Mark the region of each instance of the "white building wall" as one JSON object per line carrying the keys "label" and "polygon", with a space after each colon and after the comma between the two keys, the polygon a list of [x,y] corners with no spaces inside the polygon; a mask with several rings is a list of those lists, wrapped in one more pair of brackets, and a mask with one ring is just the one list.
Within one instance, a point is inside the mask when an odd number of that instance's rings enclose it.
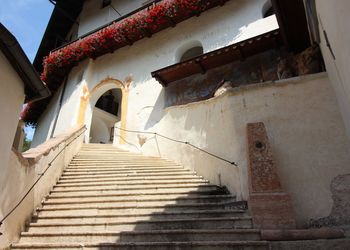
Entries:
{"label": "white building wall", "polygon": [[36,127],[35,131],[31,145],[31,149],[50,139],[53,128],[54,130],[55,119],[57,115],[59,105],[59,101],[61,93],[63,87],[62,85],[54,95],[50,103],[44,112],[39,119],[38,123]]}
{"label": "white building wall", "polygon": [[[218,97],[185,105],[170,107],[165,110],[162,118],[152,130],[172,138],[183,141],[188,141],[197,146],[226,159],[238,163],[238,168],[192,148],[188,145],[184,145],[151,135],[138,134],[146,138],[146,142],[142,147],[142,151],[148,154],[171,159],[193,169],[212,183],[227,186],[229,190],[245,200],[248,198],[248,188],[247,161],[248,157],[246,127],[247,123],[264,122],[268,135],[279,176],[284,190],[290,194],[299,226],[306,226],[310,219],[316,219],[328,216],[331,211],[333,203],[330,183],[337,175],[349,173],[350,149],[334,92],[330,84],[326,72],[314,75],[292,78],[273,83],[266,83],[243,86]],[[131,134],[128,143],[133,143],[136,147],[140,148],[137,134]]]}
{"label": "white building wall", "polygon": [[[349,72],[350,58],[350,18],[349,14],[350,6],[350,1],[346,0],[328,1],[330,0],[316,0],[316,6],[319,19],[321,43],[321,47],[327,70],[332,84],[336,92],[339,105],[347,131],[348,138],[350,138],[350,76]],[[327,46],[323,31],[324,29],[327,33],[330,45],[336,58],[334,60],[329,49]]]}
{"label": "white building wall", "polygon": [[[196,170],[213,183],[225,185],[241,198],[247,199],[247,163],[245,126],[247,122],[265,122],[283,184],[287,192],[291,193],[299,224],[306,223],[308,219],[327,216],[330,211],[332,202],[329,187],[330,182],[335,175],[345,173],[349,164],[349,146],[344,138],[345,134],[335,98],[326,76],[320,74],[314,79],[303,78],[286,84],[268,85],[263,88],[254,86],[247,90],[198,103],[164,109],[164,91],[161,85],[151,77],[151,72],[177,62],[179,49],[189,44],[199,42],[203,45],[204,53],[269,31],[278,27],[274,16],[261,19],[264,0],[247,1],[243,0],[227,1],[224,6],[213,9],[154,35],[137,42],[131,46],[123,48],[93,60],[86,60],[72,70],[69,77],[56,129],[58,133],[76,124],[80,110],[84,87],[90,90],[108,77],[122,81],[127,78],[132,78],[128,99],[127,128],[134,130],[144,130],[155,131],[177,139],[189,141],[225,158],[234,160],[239,164],[239,168],[221,163],[214,159],[200,155],[193,150],[159,140],[158,145],[148,140],[142,149],[136,134],[126,134],[125,138],[137,150],[170,158]],[[85,32],[100,25],[101,20],[94,16],[89,16],[83,12],[81,22],[80,32]],[[49,117],[55,106],[51,104],[39,123],[39,128],[43,122],[52,122]],[[331,81],[336,83],[332,69],[326,57],[327,66]],[[46,128],[37,132],[41,138],[47,137],[50,129]],[[93,109],[88,105],[85,116],[91,119]],[[339,101],[343,111],[349,108],[346,101]],[[345,52],[341,70],[348,64]],[[93,1],[88,1],[85,8],[92,8]],[[85,97],[96,100],[96,96],[92,97],[85,93]],[[89,136],[90,124],[86,124],[88,128],[86,136]],[[82,81],[77,80],[83,71]],[[341,91],[337,88],[338,96],[342,96]],[[336,55],[342,58],[340,49]],[[348,92],[344,87],[345,98]],[[345,47],[346,43],[338,42]]]}
{"label": "white building wall", "polygon": [[[127,127],[134,129],[149,129],[158,121],[163,109],[163,99],[162,86],[151,76],[151,72],[177,62],[179,48],[198,40],[202,45],[205,53],[219,48],[278,28],[278,24],[274,16],[262,19],[262,8],[265,2],[264,0],[249,1],[239,0],[237,1],[229,1],[222,7],[218,7],[205,12],[199,17],[194,17],[179,24],[175,27],[164,30],[154,35],[150,38],[146,38],[137,42],[132,46],[121,48],[112,54],[108,54],[93,60],[87,60],[81,63],[71,71],[66,88],[62,108],[60,112],[55,134],[59,133],[76,124],[80,106],[83,86],[87,86],[90,91],[105,78],[110,77],[122,81],[127,77],[132,76],[132,85],[129,92]],[[54,107],[49,107],[39,123],[39,128],[53,122],[49,117]],[[47,138],[48,128],[38,131],[36,137]],[[93,17],[89,29],[95,28],[98,24]],[[79,75],[84,72],[82,81],[78,82]],[[85,116],[91,116],[92,110],[91,108]],[[85,8],[92,8],[89,1]],[[88,128],[87,135],[91,124],[87,124]]]}
{"label": "white building wall", "polygon": [[78,35],[80,36],[85,34],[118,18],[127,14],[136,9],[141,7],[146,0],[112,0],[111,6],[107,6],[102,9],[102,1],[96,0],[87,0],[84,4],[83,9],[80,15],[80,19]]}
{"label": "white building wall", "polygon": [[111,130],[114,126],[117,121],[117,117],[105,111],[95,107],[93,110],[93,115],[91,125],[90,136],[89,134],[90,140],[88,140],[92,143],[113,143],[110,141],[111,135]]}
{"label": "white building wall", "polygon": [[[17,127],[19,121],[19,117],[25,97],[24,92],[24,88],[23,83],[17,73],[12,67],[2,52],[0,52],[0,115],[1,119],[0,140],[0,173],[4,172],[8,165],[9,158]],[[2,179],[7,177],[3,175],[0,175],[0,184]]]}

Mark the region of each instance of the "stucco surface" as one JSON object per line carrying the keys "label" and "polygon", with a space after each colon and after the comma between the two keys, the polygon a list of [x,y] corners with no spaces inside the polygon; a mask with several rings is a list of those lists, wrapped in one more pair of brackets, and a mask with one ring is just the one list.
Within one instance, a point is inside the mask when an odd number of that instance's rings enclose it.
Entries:
{"label": "stucco surface", "polygon": [[19,121],[19,116],[24,100],[24,88],[22,80],[19,77],[16,71],[12,67],[2,52],[0,52],[0,117],[2,117],[0,133],[0,167],[4,168],[7,166],[10,156],[12,144],[15,136],[17,125]]}
{"label": "stucco surface", "polygon": [[[346,139],[344,127],[333,90],[325,73],[289,79],[276,83],[265,83],[238,88],[222,96],[204,101],[166,109],[161,120],[153,129],[157,132],[179,140],[188,141],[215,154],[238,163],[239,167],[232,166],[190,148],[186,145],[181,145],[159,138],[148,137],[141,150],[149,154],[158,155],[172,159],[194,169],[213,183],[225,185],[240,198],[247,199],[247,165],[246,124],[253,122],[264,122],[266,127],[278,173],[281,179],[282,186],[286,192],[291,194],[293,206],[296,212],[298,226],[304,226],[312,218],[318,218],[326,216],[330,213],[332,206],[330,183],[336,175],[347,173],[350,160],[349,145]],[[137,138],[130,135],[129,142],[137,145]]]}
{"label": "stucco surface", "polygon": [[113,128],[118,119],[117,117],[105,111],[95,107],[93,110],[93,114],[90,133],[90,142],[93,143],[99,143],[101,142],[106,143],[110,143],[111,128]]}
{"label": "stucco surface", "polygon": [[52,162],[51,166],[42,177],[36,186],[30,191],[28,195],[8,218],[4,222],[0,229],[3,234],[0,237],[0,249],[7,247],[12,243],[19,239],[20,232],[25,229],[26,222],[29,222],[32,214],[36,208],[40,206],[43,199],[50,191],[61,175],[63,170],[68,164],[81,147],[84,137],[83,133],[79,136],[83,128],[75,128],[40,145],[27,151],[22,155],[13,151],[10,157],[9,163],[6,168],[1,168],[0,191],[0,217],[2,218],[13,209],[43,172],[48,168],[48,164]]}
{"label": "stucco surface", "polygon": [[[350,19],[348,11],[350,8],[350,1],[346,0],[329,1],[327,0],[317,0],[316,5],[320,27],[321,47],[326,66],[332,85],[335,90],[340,108],[347,131],[348,138],[350,138],[350,77],[349,73],[350,57],[350,51],[349,47],[350,41],[350,27],[349,25]],[[327,45],[323,31],[325,31],[328,37],[330,45],[336,59],[332,58],[331,52]]]}
{"label": "stucco surface", "polygon": [[[126,116],[125,125],[127,129],[155,131],[180,140],[188,141],[215,154],[238,163],[238,167],[220,161],[188,147],[149,136],[141,148],[139,135],[127,133],[122,134],[129,149],[140,151],[169,158],[195,170],[213,183],[225,185],[241,199],[247,199],[247,161],[245,125],[249,122],[265,122],[283,188],[291,194],[299,225],[304,224],[311,218],[325,217],[329,214],[332,206],[330,183],[337,174],[345,174],[350,162],[349,147],[334,93],[327,76],[323,74],[314,76],[291,79],[284,82],[249,86],[238,88],[220,97],[192,104],[164,109],[164,89],[151,76],[150,72],[178,62],[178,49],[195,42],[201,42],[204,53],[269,31],[278,27],[274,16],[262,20],[262,7],[266,1],[262,0],[247,1],[243,0],[227,1],[224,6],[212,9],[199,16],[190,19],[134,44],[93,60],[86,60],[74,68],[70,73],[55,133],[59,133],[73,126],[81,118],[88,128],[84,138],[89,137],[93,107],[101,94],[117,85],[122,89],[124,106],[121,116]],[[56,108],[53,100],[39,121],[39,127],[43,127],[35,136],[43,139],[48,137],[53,121],[50,117]],[[100,24],[97,17],[86,15],[86,20],[82,20],[81,32],[95,28]],[[343,111],[349,107],[346,101],[339,101]],[[102,83],[101,87],[93,93],[94,88]],[[114,143],[119,145],[119,139],[115,139]],[[330,71],[330,80],[335,79]],[[342,89],[336,91],[341,96]],[[350,64],[345,60],[344,66]],[[93,6],[85,5],[92,10]]]}
{"label": "stucco surface", "polygon": [[[69,76],[63,100],[63,104],[58,119],[55,134],[60,133],[76,124],[80,109],[84,85],[90,91],[97,85],[107,78],[111,78],[124,82],[128,78],[132,79],[129,94],[129,100],[127,110],[127,127],[133,129],[147,129],[153,126],[158,120],[158,114],[163,108],[164,104],[162,87],[156,80],[151,77],[151,72],[177,62],[178,58],[178,49],[197,40],[203,45],[204,53],[278,28],[275,16],[263,19],[261,10],[265,1],[261,0],[247,1],[239,0],[237,1],[229,1],[222,7],[212,9],[204,13],[199,17],[192,18],[179,24],[175,27],[167,29],[148,38],[142,40],[129,47],[125,47],[111,54],[105,55],[94,60],[82,62],[72,70]],[[45,112],[39,120],[38,131],[35,140],[36,145],[45,141],[52,127],[57,100],[53,99]],[[85,119],[87,127],[86,138],[88,138],[92,114],[94,97],[92,95],[86,108]],[[94,17],[90,17],[91,24],[87,26],[91,30],[98,26],[97,21],[94,21]],[[89,1],[85,8],[92,8]]]}

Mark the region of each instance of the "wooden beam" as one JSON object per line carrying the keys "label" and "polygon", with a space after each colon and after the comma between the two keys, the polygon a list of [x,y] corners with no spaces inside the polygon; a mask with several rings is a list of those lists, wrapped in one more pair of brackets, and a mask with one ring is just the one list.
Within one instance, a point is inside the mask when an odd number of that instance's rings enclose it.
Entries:
{"label": "wooden beam", "polygon": [[154,77],[163,87],[167,87],[167,84],[158,73],[154,72],[151,73],[152,77]]}
{"label": "wooden beam", "polygon": [[196,59],[198,60],[195,60],[196,65],[200,68],[201,74],[205,74],[206,72],[206,70],[202,63],[201,64],[200,60]]}

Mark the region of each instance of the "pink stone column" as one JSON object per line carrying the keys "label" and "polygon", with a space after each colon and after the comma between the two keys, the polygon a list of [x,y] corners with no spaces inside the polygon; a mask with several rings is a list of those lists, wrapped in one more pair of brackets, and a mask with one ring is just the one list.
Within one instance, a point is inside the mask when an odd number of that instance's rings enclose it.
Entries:
{"label": "pink stone column", "polygon": [[253,219],[254,227],[262,229],[291,229],[296,228],[294,213],[289,195],[283,191],[273,158],[264,123],[260,122],[258,123],[251,123],[247,124],[248,154],[248,160],[249,164],[248,168],[249,194],[248,204]]}

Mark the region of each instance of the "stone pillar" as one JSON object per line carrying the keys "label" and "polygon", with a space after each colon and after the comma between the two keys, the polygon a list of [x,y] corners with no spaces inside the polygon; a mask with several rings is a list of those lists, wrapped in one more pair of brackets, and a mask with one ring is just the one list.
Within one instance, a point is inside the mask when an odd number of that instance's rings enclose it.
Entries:
{"label": "stone pillar", "polygon": [[271,147],[270,147],[264,123],[260,122],[261,123],[251,123],[247,124],[248,152],[248,157],[249,165],[248,169],[249,183],[249,194],[248,205],[253,219],[254,227],[262,229],[292,229],[296,227],[295,219],[290,197],[288,194],[283,191],[272,155]]}

